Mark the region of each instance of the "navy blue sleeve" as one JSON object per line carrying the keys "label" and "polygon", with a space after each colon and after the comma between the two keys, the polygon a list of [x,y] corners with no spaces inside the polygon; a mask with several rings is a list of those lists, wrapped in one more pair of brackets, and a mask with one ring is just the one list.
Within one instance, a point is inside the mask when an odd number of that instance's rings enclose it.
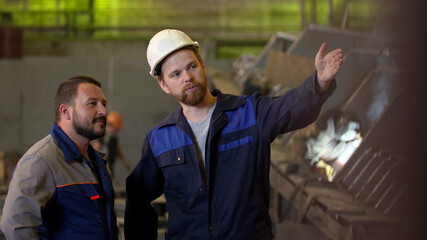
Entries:
{"label": "navy blue sleeve", "polygon": [[316,119],[320,112],[323,104],[334,91],[336,87],[336,81],[334,80],[328,90],[322,94],[316,93],[317,71],[316,71],[299,86],[286,92],[283,96],[277,97],[267,97],[260,95],[252,95],[257,123],[263,133],[265,138],[272,142],[278,135],[302,128],[303,128],[310,124]]}
{"label": "navy blue sleeve", "polygon": [[151,202],[163,194],[164,179],[161,170],[158,166],[157,162],[152,153],[148,139],[146,136],[143,146],[141,159],[137,165],[126,180],[126,201],[124,229],[126,239],[148,239],[157,240],[157,234],[158,216],[156,211],[151,204]]}

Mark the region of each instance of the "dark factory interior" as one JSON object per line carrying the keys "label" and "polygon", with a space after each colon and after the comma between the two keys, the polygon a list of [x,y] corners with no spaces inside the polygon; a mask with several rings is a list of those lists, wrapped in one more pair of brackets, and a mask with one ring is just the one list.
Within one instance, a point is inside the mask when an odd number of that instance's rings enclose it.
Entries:
{"label": "dark factory interior", "polygon": [[[317,119],[306,127],[280,135],[271,143],[269,166],[270,199],[268,209],[273,240],[335,240],[424,239],[427,234],[427,175],[427,142],[426,79],[424,70],[427,66],[427,2],[423,0],[206,0],[117,1],[83,0],[74,1],[48,0],[0,0],[0,210],[4,206],[15,167],[30,147],[49,133],[54,120],[53,101],[55,92],[60,83],[71,76],[82,75],[92,76],[102,83],[104,93],[108,101],[108,112],[118,111],[123,119],[123,127],[119,133],[121,150],[125,159],[114,165],[115,211],[117,215],[118,239],[125,239],[126,179],[139,162],[145,136],[179,105],[162,91],[152,78],[146,56],[148,42],[155,33],[166,28],[181,29],[200,44],[202,57],[207,70],[208,89],[219,89],[224,93],[243,96],[259,93],[271,97],[280,96],[303,83],[315,70],[315,57],[320,45],[326,41],[329,50],[342,48],[343,62],[336,79],[337,88],[324,104]],[[168,202],[163,195],[151,203],[158,215],[158,239],[176,239],[168,236]]]}

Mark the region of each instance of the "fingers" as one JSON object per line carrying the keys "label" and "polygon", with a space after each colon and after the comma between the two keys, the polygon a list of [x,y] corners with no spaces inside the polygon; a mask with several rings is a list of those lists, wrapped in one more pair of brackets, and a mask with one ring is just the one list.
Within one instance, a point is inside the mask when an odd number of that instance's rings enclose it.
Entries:
{"label": "fingers", "polygon": [[336,55],[338,56],[333,56],[330,61],[330,62],[334,64],[338,64],[341,65],[343,61],[343,60],[342,56],[340,56]]}
{"label": "fingers", "polygon": [[327,56],[331,57],[332,59],[341,58],[343,57],[342,50],[340,49],[336,49],[332,51],[327,54]]}
{"label": "fingers", "polygon": [[322,59],[326,54],[327,52],[327,43],[325,42],[323,42],[319,49],[318,54],[317,52],[316,58]]}
{"label": "fingers", "polygon": [[342,55],[342,49],[340,48],[338,48],[330,52],[330,54],[336,54],[341,53]]}
{"label": "fingers", "polygon": [[343,61],[343,56],[342,49],[338,48],[328,53],[327,48],[328,46],[326,42],[323,42],[319,49],[318,53],[316,54],[315,65],[316,69],[318,72],[318,78],[320,82],[325,83],[330,82],[337,75],[341,68]]}
{"label": "fingers", "polygon": [[342,63],[343,61],[341,60],[343,59],[339,60],[336,62],[332,64],[331,71],[333,76],[336,76],[339,71],[340,71]]}
{"label": "fingers", "polygon": [[328,53],[326,57],[328,62],[341,65],[343,61],[343,57],[342,50],[340,49],[335,49],[335,50],[329,53]]}

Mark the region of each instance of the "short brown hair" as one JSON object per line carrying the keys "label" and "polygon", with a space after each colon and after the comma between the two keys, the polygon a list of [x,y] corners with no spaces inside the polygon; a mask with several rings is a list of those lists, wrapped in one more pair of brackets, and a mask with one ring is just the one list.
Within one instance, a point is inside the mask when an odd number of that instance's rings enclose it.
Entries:
{"label": "short brown hair", "polygon": [[56,93],[54,100],[54,104],[55,110],[54,108],[55,116],[55,121],[56,125],[58,123],[60,119],[60,115],[59,108],[61,104],[69,104],[73,105],[74,103],[75,98],[77,94],[77,90],[80,83],[89,83],[97,86],[101,88],[101,83],[95,79],[91,77],[87,76],[81,76],[75,76],[68,79],[61,83]]}

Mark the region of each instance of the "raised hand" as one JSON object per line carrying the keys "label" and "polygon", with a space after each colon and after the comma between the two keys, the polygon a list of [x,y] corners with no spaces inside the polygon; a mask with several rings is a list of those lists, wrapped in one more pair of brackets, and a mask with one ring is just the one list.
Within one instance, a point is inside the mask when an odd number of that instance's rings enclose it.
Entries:
{"label": "raised hand", "polygon": [[319,85],[321,91],[325,91],[329,86],[329,85],[338,73],[340,69],[343,62],[343,55],[341,49],[336,49],[328,53],[327,52],[327,42],[323,42],[316,56],[315,61],[315,66],[317,70],[317,77]]}

